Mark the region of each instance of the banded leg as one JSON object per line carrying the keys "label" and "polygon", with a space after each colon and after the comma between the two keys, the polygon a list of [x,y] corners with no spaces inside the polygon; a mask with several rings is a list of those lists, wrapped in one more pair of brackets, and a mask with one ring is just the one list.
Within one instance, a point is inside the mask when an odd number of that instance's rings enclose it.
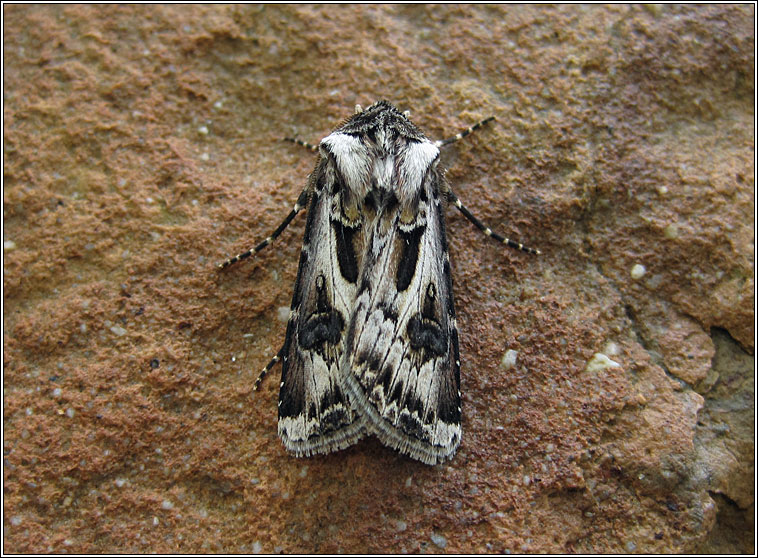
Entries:
{"label": "banded leg", "polygon": [[318,152],[318,146],[304,141],[297,138],[285,137],[283,141],[291,142],[306,148],[314,152]]}
{"label": "banded leg", "polygon": [[286,228],[294,218],[307,204],[309,193],[307,187],[300,195],[292,210],[272,234],[255,247],[248,250],[219,264],[216,268],[220,271],[230,266],[255,254],[273,242]]}
{"label": "banded leg", "polygon": [[525,246],[522,244],[500,235],[494,232],[473,215],[461,202],[453,192],[448,189],[448,195],[450,200],[472,224],[482,231],[486,235],[512,248],[536,255],[542,254],[539,250]]}
{"label": "banded leg", "polygon": [[283,348],[279,350],[279,351],[260,373],[254,384],[253,391],[257,391],[268,372],[272,369],[274,365],[280,361],[283,353]]}
{"label": "banded leg", "polygon": [[463,131],[450,138],[445,139],[436,141],[435,144],[438,148],[458,141],[467,136],[476,130],[490,122],[495,120],[494,116],[485,119],[477,123]]}

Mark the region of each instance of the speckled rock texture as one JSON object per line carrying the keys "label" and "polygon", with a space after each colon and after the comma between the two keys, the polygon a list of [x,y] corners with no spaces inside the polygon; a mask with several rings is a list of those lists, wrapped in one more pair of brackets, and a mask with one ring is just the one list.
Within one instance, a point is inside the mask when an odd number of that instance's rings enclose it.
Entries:
{"label": "speckled rock texture", "polygon": [[[4,553],[276,553],[463,553],[754,552],[754,6],[482,6],[274,6],[4,5],[3,365]],[[327,456],[299,460],[286,454],[276,434],[277,368],[255,394],[251,388],[260,370],[281,346],[305,219],[300,216],[273,247],[219,275],[213,265],[265,238],[289,211],[314,164],[314,154],[277,140],[289,134],[316,142],[354,110],[382,98],[392,100],[433,138],[446,137],[491,114],[498,121],[444,151],[449,180],[462,200],[493,229],[542,250],[540,257],[509,250],[487,239],[451,207],[447,218],[462,352],[463,443],[454,460],[434,468],[406,459],[372,439]]]}

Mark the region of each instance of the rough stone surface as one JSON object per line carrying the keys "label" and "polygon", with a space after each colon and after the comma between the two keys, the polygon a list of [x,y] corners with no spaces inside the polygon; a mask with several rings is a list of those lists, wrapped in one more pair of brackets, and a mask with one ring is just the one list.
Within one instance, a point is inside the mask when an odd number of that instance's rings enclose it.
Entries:
{"label": "rough stone surface", "polygon": [[[4,349],[4,553],[342,552],[559,553],[753,552],[754,476],[754,6],[739,6],[396,6],[4,5]],[[370,439],[337,454],[301,460],[286,455],[276,435],[277,373],[253,395],[252,382],[284,340],[278,309],[289,305],[304,220],[299,219],[273,248],[219,276],[213,264],[267,236],[289,210],[313,165],[313,154],[274,140],[289,134],[315,142],[353,110],[382,97],[392,100],[434,138],[449,136],[484,116],[496,115],[496,123],[446,150],[444,157],[455,192],[492,228],[544,251],[536,258],[491,244],[453,209],[448,214],[463,361],[464,440],[455,460],[434,468],[410,461]],[[600,352],[619,367],[586,366]],[[514,367],[498,366],[507,350],[519,352]]]}

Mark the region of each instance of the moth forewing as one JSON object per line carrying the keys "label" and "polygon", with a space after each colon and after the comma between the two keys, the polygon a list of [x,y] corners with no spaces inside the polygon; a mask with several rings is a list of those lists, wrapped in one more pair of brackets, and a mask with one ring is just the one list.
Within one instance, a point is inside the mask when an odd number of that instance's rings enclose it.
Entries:
{"label": "moth forewing", "polygon": [[[341,368],[343,382],[354,406],[364,415],[371,430],[385,444],[424,462],[434,464],[450,457],[460,444],[460,386],[457,336],[444,217],[444,203],[440,190],[440,172],[437,167],[438,148],[426,140],[415,141],[385,133],[384,149],[389,152],[391,160],[406,163],[397,174],[382,172],[375,176],[374,198],[386,198],[372,203],[381,207],[374,219],[367,221],[367,246],[375,248],[363,257],[357,296]],[[411,206],[406,215],[398,208]]]}
{"label": "moth forewing", "polygon": [[309,183],[311,198],[298,271],[284,345],[282,351],[282,377],[280,387],[278,432],[286,448],[298,456],[329,452],[349,446],[364,435],[363,420],[347,399],[339,379],[340,358],[344,350],[344,332],[355,294],[355,282],[349,272],[346,280],[339,268],[338,246],[345,238],[342,225],[334,211],[333,191],[337,178],[329,168],[331,161],[321,158]]}
{"label": "moth forewing", "polygon": [[[308,215],[284,345],[256,382],[279,360],[283,363],[279,402],[279,434],[288,450],[298,456],[330,452],[347,447],[366,435],[375,435],[385,444],[424,463],[435,464],[451,458],[461,442],[460,359],[444,213],[449,201],[487,235],[523,251],[537,252],[498,235],[476,219],[450,190],[438,165],[439,147],[457,141],[491,119],[487,119],[450,139],[432,142],[392,104],[381,100],[351,117],[320,142],[318,163],[291,213],[274,233],[255,248],[223,263],[221,269],[258,251],[274,240],[307,203]],[[288,139],[311,148],[305,141]]]}

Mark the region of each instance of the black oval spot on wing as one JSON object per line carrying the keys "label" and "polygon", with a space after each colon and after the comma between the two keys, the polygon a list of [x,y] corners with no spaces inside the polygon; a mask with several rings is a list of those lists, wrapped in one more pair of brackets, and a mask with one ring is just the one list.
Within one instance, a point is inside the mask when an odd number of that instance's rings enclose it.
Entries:
{"label": "black oval spot on wing", "polygon": [[344,319],[341,314],[332,307],[329,293],[324,275],[318,275],[315,280],[316,308],[304,321],[298,332],[298,342],[303,349],[308,350],[320,348],[327,343],[335,345],[341,340],[341,333],[344,328]]}
{"label": "black oval spot on wing", "polygon": [[418,260],[420,242],[425,230],[426,226],[419,226],[408,232],[399,231],[399,238],[402,243],[402,249],[398,264],[396,275],[396,287],[398,292],[402,292],[407,289],[411,282],[415,273]]}
{"label": "black oval spot on wing", "polygon": [[404,385],[402,381],[398,379],[395,383],[394,387],[392,390],[392,394],[389,400],[394,401],[401,402],[403,395]]}
{"label": "black oval spot on wing", "polygon": [[301,301],[302,291],[303,272],[308,262],[308,254],[305,248],[301,252],[297,275],[291,305],[291,309],[293,310],[299,306]]}
{"label": "black oval spot on wing", "polygon": [[341,274],[345,280],[351,283],[356,283],[358,272],[358,265],[355,252],[354,241],[355,234],[360,230],[360,226],[352,227],[346,226],[339,221],[333,219],[332,223],[337,243],[337,257]]}
{"label": "black oval spot on wing", "polygon": [[341,333],[344,327],[344,320],[339,312],[333,310],[326,313],[315,314],[308,318],[300,329],[298,336],[299,345],[304,349],[309,350],[320,347],[326,343],[336,345],[341,340]]}
{"label": "black oval spot on wing", "polygon": [[377,385],[381,385],[385,397],[386,399],[389,395],[391,384],[392,379],[395,373],[394,367],[388,364],[382,371],[379,376],[377,376],[375,383]]}
{"label": "black oval spot on wing", "polygon": [[432,355],[441,356],[447,354],[448,336],[436,323],[426,319],[423,319],[420,315],[416,315],[409,320],[407,328],[408,335],[411,348],[415,350],[420,350],[424,349]]}

